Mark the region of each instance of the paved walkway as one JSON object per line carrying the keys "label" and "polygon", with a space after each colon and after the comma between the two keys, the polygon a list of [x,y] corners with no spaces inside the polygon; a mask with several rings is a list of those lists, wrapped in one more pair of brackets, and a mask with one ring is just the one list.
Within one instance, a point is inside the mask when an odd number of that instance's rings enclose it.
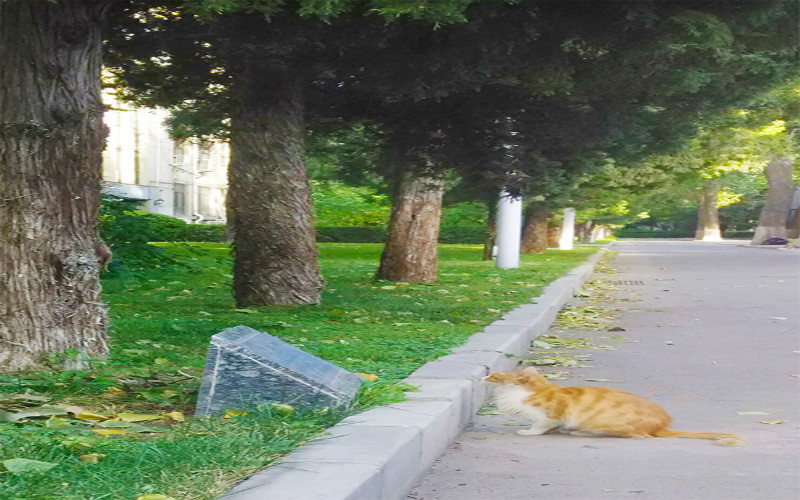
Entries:
{"label": "paved walkway", "polygon": [[[620,315],[615,324],[625,332],[578,332],[575,336],[593,336],[599,344],[611,344],[618,350],[579,350],[592,356],[588,367],[571,369],[572,379],[556,382],[565,385],[605,385],[640,394],[661,404],[673,417],[673,429],[738,433],[749,440],[745,447],[719,447],[706,440],[660,439],[640,440],[560,435],[518,436],[513,417],[480,414],[458,438],[448,452],[437,462],[407,498],[418,500],[596,500],[797,500],[800,496],[800,444],[797,436],[800,417],[800,252],[730,243],[719,244],[684,241],[621,241],[612,249],[620,252],[612,263],[618,273],[609,279],[625,282],[617,294]],[[589,382],[586,378],[603,378],[614,382]],[[784,421],[778,424],[762,424],[766,421]]]}

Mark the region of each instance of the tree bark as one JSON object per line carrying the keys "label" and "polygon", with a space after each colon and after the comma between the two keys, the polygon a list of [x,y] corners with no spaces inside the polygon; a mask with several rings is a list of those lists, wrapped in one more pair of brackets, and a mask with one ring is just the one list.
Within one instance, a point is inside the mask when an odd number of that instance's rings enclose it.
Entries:
{"label": "tree bark", "polygon": [[548,221],[547,238],[547,242],[548,248],[558,248],[561,237],[561,233],[562,229],[559,221],[556,225],[550,225],[550,221]]}
{"label": "tree bark", "polygon": [[586,221],[576,225],[576,235],[579,243],[586,243],[590,242],[593,229],[593,221]]}
{"label": "tree bark", "polygon": [[232,119],[228,206],[233,231],[234,279],[234,296],[238,306],[281,304],[318,304],[323,284],[317,261],[318,254],[309,185],[304,162],[304,109],[300,84],[287,71],[283,75],[279,70],[259,77],[246,71],[236,75],[238,83],[236,90],[240,106]]}
{"label": "tree bark", "polygon": [[549,219],[554,215],[548,211],[542,203],[533,202],[529,205],[524,224],[521,251],[522,253],[531,254],[538,254],[544,252],[548,247],[548,231]]}
{"label": "tree bark", "polygon": [[787,220],[789,216],[794,190],[794,186],[792,178],[793,162],[787,158],[779,158],[769,162],[764,170],[768,183],[765,204],[761,212],[758,226],[755,231],[751,244],[760,244],[771,238],[787,238]]}
{"label": "tree bark", "polygon": [[704,241],[722,241],[719,217],[718,199],[719,187],[719,180],[711,178],[704,178],[703,184],[698,212],[698,221],[694,239]]}
{"label": "tree bark", "polygon": [[0,172],[0,369],[12,371],[35,367],[46,354],[72,352],[75,364],[88,357],[100,358],[108,353],[106,313],[100,294],[99,269],[107,248],[100,240],[95,227],[101,192],[101,156],[106,130],[102,122],[103,108],[100,97],[101,41],[102,18],[112,2],[68,0],[54,2],[14,0],[0,3]]}
{"label": "tree bark", "polygon": [[484,240],[482,256],[482,261],[489,261],[493,259],[497,236],[497,216],[498,208],[496,202],[490,202],[487,204],[488,208],[488,215],[486,223],[486,236]]}
{"label": "tree bark", "polygon": [[386,246],[385,245],[376,279],[403,282],[431,282],[436,280],[438,263],[438,237],[441,219],[444,182],[442,178],[431,175],[421,174],[408,167],[401,171],[394,192]]}

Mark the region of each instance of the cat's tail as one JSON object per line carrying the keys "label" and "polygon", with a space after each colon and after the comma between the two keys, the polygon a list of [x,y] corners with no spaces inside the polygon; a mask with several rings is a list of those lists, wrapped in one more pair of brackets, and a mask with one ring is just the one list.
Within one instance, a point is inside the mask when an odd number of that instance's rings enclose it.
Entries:
{"label": "cat's tail", "polygon": [[673,437],[682,438],[705,439],[714,440],[716,444],[723,446],[739,446],[745,443],[745,439],[737,435],[722,433],[698,432],[692,432],[669,429],[663,429],[653,434],[657,437]]}

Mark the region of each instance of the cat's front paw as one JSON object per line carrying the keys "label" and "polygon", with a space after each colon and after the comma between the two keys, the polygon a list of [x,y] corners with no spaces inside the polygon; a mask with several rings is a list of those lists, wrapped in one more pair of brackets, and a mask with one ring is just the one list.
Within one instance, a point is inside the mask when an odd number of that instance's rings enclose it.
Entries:
{"label": "cat's front paw", "polygon": [[515,432],[519,435],[531,436],[534,435],[540,435],[544,434],[547,430],[548,429],[536,429],[533,428],[529,429],[522,429]]}

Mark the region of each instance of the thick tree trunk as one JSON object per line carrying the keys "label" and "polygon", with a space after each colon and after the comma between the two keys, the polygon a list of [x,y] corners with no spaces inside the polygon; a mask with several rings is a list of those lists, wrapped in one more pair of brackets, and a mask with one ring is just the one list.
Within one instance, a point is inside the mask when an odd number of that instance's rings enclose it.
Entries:
{"label": "thick tree trunk", "polygon": [[229,172],[229,213],[233,230],[234,280],[234,296],[238,307],[275,304],[313,304],[319,302],[322,283],[317,261],[318,254],[309,185],[304,162],[304,108],[299,84],[291,77],[274,73],[258,77],[246,72],[237,76],[240,107],[232,119],[231,140],[232,157]]}
{"label": "thick tree trunk", "polygon": [[493,259],[497,236],[497,202],[488,202],[488,215],[486,223],[486,235],[484,242],[482,256],[482,261],[488,261]]}
{"label": "thick tree trunk", "polygon": [[399,176],[392,200],[392,210],[388,230],[387,242],[381,257],[380,266],[375,279],[403,282],[431,282],[436,280],[438,263],[438,236],[440,227],[444,186],[443,178],[418,173],[411,169],[403,169]]}
{"label": "thick tree trunk", "polygon": [[789,216],[794,190],[794,186],[792,178],[793,166],[792,161],[786,158],[781,158],[769,162],[765,169],[768,185],[765,203],[760,215],[759,224],[752,239],[750,244],[760,244],[771,238],[787,238],[787,220]]}
{"label": "thick tree trunk", "polygon": [[694,239],[704,241],[721,241],[722,239],[719,218],[718,197],[719,189],[719,183],[717,179],[709,178],[703,179],[703,184],[698,211],[698,221]]}
{"label": "thick tree trunk", "polygon": [[538,254],[544,252],[548,247],[548,231],[549,219],[554,215],[540,203],[534,202],[529,205],[526,215],[523,230],[521,252],[528,254]]}
{"label": "thick tree trunk", "polygon": [[102,123],[103,107],[100,100],[101,18],[111,2],[67,0],[54,2],[14,0],[0,3],[0,199],[0,370],[19,370],[35,366],[45,354],[73,352],[73,363],[89,357],[102,357],[107,354],[106,309],[101,301],[99,277],[100,259],[108,250],[99,240],[95,226],[100,197],[101,154],[106,131]]}

